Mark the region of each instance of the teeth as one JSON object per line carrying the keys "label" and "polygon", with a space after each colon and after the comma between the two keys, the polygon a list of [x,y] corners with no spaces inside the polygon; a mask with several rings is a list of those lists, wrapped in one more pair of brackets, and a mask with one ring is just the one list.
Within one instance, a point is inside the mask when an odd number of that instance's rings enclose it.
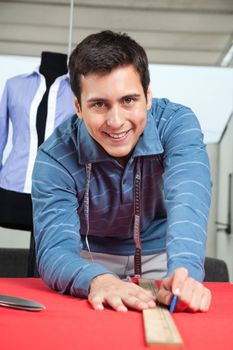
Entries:
{"label": "teeth", "polygon": [[124,133],[116,134],[108,134],[109,136],[116,139],[122,138],[128,133],[126,132],[122,132]]}

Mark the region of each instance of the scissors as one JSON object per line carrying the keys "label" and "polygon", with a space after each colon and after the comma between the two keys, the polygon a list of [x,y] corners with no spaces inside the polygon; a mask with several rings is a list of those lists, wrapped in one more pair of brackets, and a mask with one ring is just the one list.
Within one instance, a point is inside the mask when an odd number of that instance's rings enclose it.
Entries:
{"label": "scissors", "polygon": [[15,297],[14,296],[0,295],[0,306],[17,309],[20,309],[30,311],[39,311],[45,309],[45,306],[37,302],[32,300]]}

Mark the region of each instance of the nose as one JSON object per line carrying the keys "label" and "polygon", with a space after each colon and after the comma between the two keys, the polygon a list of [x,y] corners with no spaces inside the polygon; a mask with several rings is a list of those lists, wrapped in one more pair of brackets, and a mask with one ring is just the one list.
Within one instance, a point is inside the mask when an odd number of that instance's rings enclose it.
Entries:
{"label": "nose", "polygon": [[118,107],[120,106],[113,106],[108,112],[106,121],[107,125],[113,129],[117,129],[121,128],[124,123],[124,118],[123,111]]}

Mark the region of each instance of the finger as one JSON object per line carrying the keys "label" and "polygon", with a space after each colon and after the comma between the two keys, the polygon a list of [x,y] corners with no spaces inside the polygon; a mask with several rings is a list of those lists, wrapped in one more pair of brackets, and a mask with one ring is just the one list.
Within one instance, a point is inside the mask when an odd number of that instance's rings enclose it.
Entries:
{"label": "finger", "polygon": [[138,299],[147,303],[151,305],[151,306],[155,306],[155,304],[156,296],[152,295],[152,293],[144,290],[143,289],[141,290],[135,294],[131,294],[133,295],[138,298]]}
{"label": "finger", "polygon": [[147,302],[141,299],[134,295],[125,295],[123,299],[124,304],[125,304],[129,307],[133,309],[140,310],[151,308],[156,306],[154,300]]}
{"label": "finger", "polygon": [[107,304],[113,308],[114,310],[119,311],[125,312],[129,310],[127,308],[124,304],[121,298],[121,297],[114,295],[110,295],[106,297],[105,302]]}
{"label": "finger", "polygon": [[196,285],[199,283],[192,278],[187,278],[183,283],[183,284],[179,291],[178,297],[178,301],[176,307],[176,311],[183,311],[187,309],[187,310],[191,312],[195,312],[199,307],[200,303],[200,297],[201,295],[199,291],[196,301],[195,298],[195,293]]}
{"label": "finger", "polygon": [[194,291],[196,287],[196,283],[197,283],[194,279],[190,278],[187,278],[183,283],[182,287],[180,288],[179,297],[180,300],[188,305],[190,305],[191,301],[192,300]]}
{"label": "finger", "polygon": [[156,306],[155,302],[156,300],[156,296],[152,294],[153,293],[149,290],[146,290],[141,287],[134,284],[132,287],[133,287],[128,293],[128,295],[136,297],[139,300],[143,302],[147,303],[148,307],[151,308],[155,307]]}
{"label": "finger", "polygon": [[103,298],[101,296],[95,295],[94,295],[90,293],[88,297],[88,300],[89,302],[95,310],[103,310],[104,308],[103,302]]}
{"label": "finger", "polygon": [[161,284],[160,287],[161,288],[163,288],[169,291],[171,291],[172,282],[173,278],[173,275],[169,276],[163,279]]}
{"label": "finger", "polygon": [[202,297],[200,305],[200,311],[203,312],[207,312],[209,310],[211,302],[212,297],[211,293],[209,289],[205,288]]}
{"label": "finger", "polygon": [[179,298],[179,302],[176,309],[178,311],[183,311],[186,309],[190,312],[195,312],[200,311],[204,312],[208,310],[210,305],[211,298],[211,294],[209,290],[203,286],[200,282],[198,282],[191,278],[188,278],[185,283],[182,290],[181,294]]}
{"label": "finger", "polygon": [[132,294],[136,294],[135,295],[139,293],[143,293],[144,295],[148,296],[152,299],[153,299],[157,298],[153,295],[151,290],[144,289],[144,288],[134,283],[131,284],[132,288]]}
{"label": "finger", "polygon": [[166,305],[170,305],[171,300],[172,296],[172,295],[171,291],[166,289],[162,287],[159,291],[157,295],[157,300],[161,303]]}
{"label": "finger", "polygon": [[[194,285],[192,290],[192,294],[190,298],[190,302],[188,304],[189,311],[196,312],[196,311],[200,310],[201,300],[202,302],[204,288],[203,288],[202,284],[196,281],[195,280],[195,285]],[[193,284],[191,283],[190,283],[191,285]]]}
{"label": "finger", "polygon": [[170,305],[173,294],[174,295],[178,296],[177,302],[176,304],[175,311],[182,311],[186,309],[187,308],[187,304],[181,301],[180,298],[182,289],[188,277],[188,271],[184,268],[178,268],[172,275],[164,279],[162,282],[158,297],[158,300],[163,303],[167,305]]}

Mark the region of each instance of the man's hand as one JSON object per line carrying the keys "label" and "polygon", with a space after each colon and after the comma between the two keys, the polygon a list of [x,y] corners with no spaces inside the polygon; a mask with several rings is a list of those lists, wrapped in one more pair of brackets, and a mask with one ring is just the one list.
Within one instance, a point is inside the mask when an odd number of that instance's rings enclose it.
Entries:
{"label": "man's hand", "polygon": [[157,296],[158,301],[169,306],[173,295],[177,295],[178,299],[175,311],[182,311],[186,310],[191,312],[195,312],[200,311],[205,312],[209,309],[211,301],[211,292],[199,282],[188,276],[188,271],[184,268],[178,268],[173,275],[163,279],[161,283],[159,292]]}
{"label": "man's hand", "polygon": [[126,311],[130,308],[138,310],[146,309],[155,307],[155,298],[150,291],[147,291],[135,284],[130,282],[123,281],[113,275],[109,274],[106,274],[95,277],[93,280],[90,287],[90,292],[88,298],[88,300],[95,310],[103,310],[105,305],[112,307],[115,311]]}

